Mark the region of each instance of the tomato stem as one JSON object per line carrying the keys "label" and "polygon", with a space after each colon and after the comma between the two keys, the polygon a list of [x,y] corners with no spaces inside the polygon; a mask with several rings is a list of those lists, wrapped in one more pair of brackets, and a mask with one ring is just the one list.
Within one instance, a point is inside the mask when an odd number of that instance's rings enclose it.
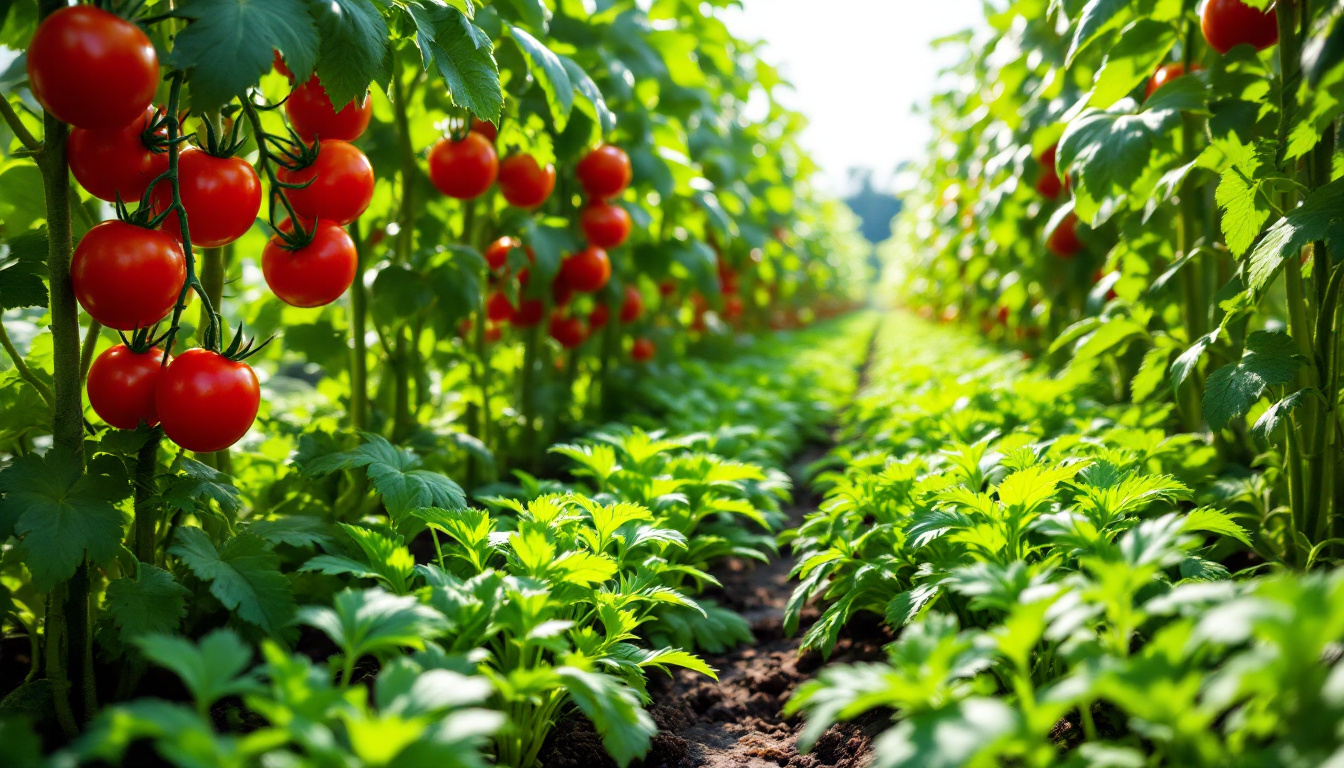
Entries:
{"label": "tomato stem", "polygon": [[37,152],[41,150],[42,144],[29,130],[9,103],[6,98],[0,98],[0,113],[25,148],[30,151]]}
{"label": "tomato stem", "polygon": [[0,343],[13,361],[21,378],[32,386],[46,403],[49,409],[54,406],[54,396],[47,384],[37,377],[25,361],[22,355],[18,353],[4,326],[0,323]]}

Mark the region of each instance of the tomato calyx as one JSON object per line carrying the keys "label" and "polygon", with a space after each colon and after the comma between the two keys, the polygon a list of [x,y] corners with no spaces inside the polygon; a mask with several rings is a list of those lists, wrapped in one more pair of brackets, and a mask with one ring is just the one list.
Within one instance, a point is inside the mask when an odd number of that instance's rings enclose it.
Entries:
{"label": "tomato calyx", "polygon": [[228,346],[219,351],[213,331],[208,329],[204,336],[204,347],[215,351],[226,359],[235,362],[242,362],[264,350],[276,337],[273,333],[258,345],[256,337],[246,338],[244,324],[240,322],[239,326]]}

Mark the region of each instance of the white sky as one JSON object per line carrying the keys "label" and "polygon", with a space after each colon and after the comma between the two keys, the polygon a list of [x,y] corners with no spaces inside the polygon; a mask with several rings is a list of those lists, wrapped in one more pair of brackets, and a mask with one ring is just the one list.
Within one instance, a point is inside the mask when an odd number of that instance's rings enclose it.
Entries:
{"label": "white sky", "polygon": [[743,0],[744,9],[729,11],[724,20],[739,37],[766,40],[763,58],[778,67],[796,89],[782,101],[805,114],[811,121],[801,140],[823,169],[826,181],[834,191],[843,192],[848,168],[873,167],[877,184],[882,185],[899,162],[920,158],[929,137],[924,119],[911,113],[914,106],[926,101],[933,93],[937,71],[948,62],[948,51],[935,56],[929,41],[983,22],[981,0]]}

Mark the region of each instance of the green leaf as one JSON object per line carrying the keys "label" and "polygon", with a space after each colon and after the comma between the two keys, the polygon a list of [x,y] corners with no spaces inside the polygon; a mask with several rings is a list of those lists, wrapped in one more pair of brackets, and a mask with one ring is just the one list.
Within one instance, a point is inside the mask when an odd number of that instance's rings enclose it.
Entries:
{"label": "green leaf", "polygon": [[408,266],[400,265],[390,265],[379,271],[371,287],[370,307],[375,322],[385,328],[390,328],[429,309],[433,305],[435,297],[433,287],[424,276]]}
{"label": "green leaf", "polygon": [[305,606],[299,610],[298,621],[323,631],[341,648],[347,659],[357,659],[364,656],[402,648],[424,649],[426,641],[444,630],[448,624],[441,613],[412,596],[399,596],[388,593],[379,588],[358,591],[348,588],[334,596],[333,607]]}
{"label": "green leaf", "polygon": [[1270,442],[1271,436],[1297,407],[1312,397],[1321,397],[1319,389],[1303,389],[1292,393],[1275,403],[1263,413],[1252,428],[1252,435],[1264,444]]}
{"label": "green leaf", "polygon": [[1135,115],[1128,112],[1133,102],[1123,101],[1109,111],[1088,109],[1068,125],[1061,139],[1058,152],[1058,167],[1066,169],[1078,179],[1074,189],[1074,206],[1078,217],[1093,226],[1104,223],[1124,201],[1138,208],[1152,195],[1165,172],[1181,160],[1175,151],[1174,137],[1181,123],[1181,112],[1172,109],[1148,110]]}
{"label": "green leaf", "polygon": [[240,618],[257,625],[270,634],[280,635],[293,618],[295,605],[292,587],[286,576],[279,571],[279,559],[260,537],[247,533],[238,534],[227,541],[219,550],[202,529],[188,526],[178,529],[175,543],[168,552],[178,557],[199,579],[210,583],[210,592],[228,610],[235,611]]}
{"label": "green leaf", "polygon": [[693,670],[716,680],[718,679],[716,671],[700,658],[686,651],[676,648],[644,649],[629,643],[617,643],[612,649],[612,655],[618,658],[632,663],[641,668],[652,667],[663,669],[669,666],[675,666]]}
{"label": "green leaf", "polygon": [[1088,105],[1103,109],[1110,107],[1151,77],[1153,71],[1163,62],[1176,41],[1176,30],[1172,25],[1147,18],[1141,18],[1127,25],[1116,42],[1108,51],[1104,62],[1097,74]]}
{"label": "green leaf", "polygon": [[317,73],[333,104],[345,104],[365,94],[371,81],[390,82],[388,49],[390,34],[379,8],[370,0],[309,0],[309,7],[320,37],[320,55],[317,65]]}
{"label": "green leaf", "polygon": [[1130,385],[1131,396],[1134,402],[1139,403],[1145,401],[1154,394],[1164,378],[1172,352],[1171,348],[1165,345],[1158,345],[1147,351],[1141,364]]}
{"label": "green leaf", "polygon": [[1286,258],[1290,256],[1295,258],[1306,245],[1314,241],[1325,241],[1333,248],[1339,247],[1339,240],[1344,234],[1344,179],[1338,179],[1313,191],[1302,205],[1290,212],[1271,227],[1248,257],[1248,286],[1253,293],[1260,293],[1266,288]]}
{"label": "green leaf", "polygon": [[546,46],[524,30],[514,25],[507,27],[511,36],[517,43],[528,61],[532,75],[545,93],[555,130],[561,133],[567,124],[574,100],[574,86],[560,58]]}
{"label": "green leaf", "polygon": [[251,662],[252,651],[232,630],[220,629],[207,634],[197,645],[183,638],[160,634],[153,634],[137,639],[136,644],[151,661],[178,674],[195,700],[199,710],[204,711],[224,697],[260,691],[261,686],[251,675],[245,674]]}
{"label": "green leaf", "polygon": [[217,109],[243,93],[272,68],[273,50],[280,50],[296,73],[311,70],[319,42],[318,31],[311,18],[309,8],[321,4],[304,0],[268,0],[264,3],[245,0],[187,0],[172,15],[192,20],[175,38],[169,61],[170,67],[189,71],[192,106],[197,111]]}
{"label": "green leaf", "polygon": [[455,8],[411,2],[406,7],[416,24],[416,40],[425,70],[435,67],[448,88],[448,93],[453,103],[488,121],[497,122],[502,112],[503,92],[490,38]]}
{"label": "green leaf", "polygon": [[176,582],[171,574],[152,565],[140,563],[135,577],[115,579],[109,583],[106,592],[106,609],[110,614],[123,642],[151,633],[170,633],[176,630],[181,620],[186,614],[186,600],[190,595],[190,591]]}
{"label": "green leaf", "polygon": [[9,252],[0,262],[0,310],[30,307],[44,307],[48,302],[48,292],[43,278],[47,272],[46,262],[48,251],[48,241],[45,227],[21,233],[7,241]]}
{"label": "green leaf", "polygon": [[1245,253],[1255,241],[1274,210],[1270,196],[1274,192],[1269,182],[1286,178],[1277,172],[1272,147],[1261,145],[1254,148],[1243,147],[1244,151],[1223,173],[1215,194],[1217,204],[1224,212],[1221,225],[1229,250],[1238,257]]}
{"label": "green leaf", "polygon": [[1132,5],[1136,4],[1136,0],[1089,0],[1083,9],[1075,26],[1073,35],[1066,58],[1066,66],[1071,66],[1078,55],[1105,32],[1119,27],[1131,14],[1127,13]]}
{"label": "green leaf", "polygon": [[1195,340],[1188,349],[1181,353],[1171,365],[1170,382],[1174,393],[1177,391],[1197,365],[1207,348],[1218,340],[1223,328],[1219,327]]}
{"label": "green leaf", "polygon": [[998,762],[989,757],[994,744],[1010,736],[1018,726],[1018,714],[999,699],[973,698],[947,705],[939,709],[916,713],[875,739],[873,768],[960,768],[964,766],[992,764]]}
{"label": "green leaf", "polygon": [[1188,512],[1183,519],[1183,530],[1191,532],[1205,532],[1214,533],[1234,539],[1248,547],[1253,546],[1245,529],[1233,520],[1231,516],[1223,511],[1208,507],[1200,507]]}
{"label": "green leaf", "polygon": [[465,494],[457,484],[440,474],[419,468],[420,461],[413,453],[397,449],[381,436],[362,432],[365,443],[355,450],[318,456],[303,463],[302,474],[307,477],[324,476],[340,470],[365,468],[367,475],[392,515],[399,518],[417,509],[428,507],[453,510],[466,508]]}
{"label": "green leaf", "polygon": [[620,766],[626,766],[633,760],[646,754],[657,728],[652,719],[641,706],[635,693],[612,676],[565,666],[555,670],[569,696],[592,723],[602,738],[603,745],[613,760]]}
{"label": "green leaf", "polygon": [[129,485],[112,477],[85,474],[79,459],[65,452],[51,450],[44,456],[32,453],[15,458],[0,474],[0,535],[11,531],[21,540],[22,559],[32,573],[34,586],[43,593],[70,577],[86,557],[98,563],[108,563],[115,557],[121,546],[124,516],[113,504],[129,495]]}
{"label": "green leaf", "polygon": [[181,473],[161,479],[162,489],[162,500],[168,512],[179,511],[186,515],[209,509],[210,502],[216,503],[222,513],[233,516],[241,507],[238,489],[232,484],[230,476],[192,459],[183,458],[177,463]]}
{"label": "green leaf", "polygon": [[1203,400],[1203,415],[1213,429],[1222,429],[1232,420],[1245,415],[1258,400],[1267,387],[1285,385],[1294,380],[1301,361],[1296,352],[1296,343],[1287,333],[1256,331],[1248,337],[1246,351],[1241,360],[1214,371],[1208,378]]}
{"label": "green leaf", "polygon": [[602,94],[590,76],[573,60],[564,56],[558,56],[569,78],[577,92],[583,96],[581,106],[594,120],[600,126],[603,136],[615,129],[616,118],[607,105]]}

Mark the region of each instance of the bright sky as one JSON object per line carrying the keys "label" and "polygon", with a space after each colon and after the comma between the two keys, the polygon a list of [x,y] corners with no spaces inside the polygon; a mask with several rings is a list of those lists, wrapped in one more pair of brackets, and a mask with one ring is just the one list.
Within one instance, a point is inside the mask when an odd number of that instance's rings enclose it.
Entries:
{"label": "bright sky", "polygon": [[929,136],[924,120],[911,111],[933,94],[937,71],[948,62],[949,52],[934,54],[928,42],[982,22],[982,0],[743,0],[744,9],[730,12],[724,19],[736,36],[767,41],[764,59],[778,66],[796,90],[783,101],[806,115],[811,122],[803,137],[804,144],[821,165],[828,183],[835,191],[843,192],[849,167],[873,167],[875,181],[882,186],[898,163],[921,157]]}

